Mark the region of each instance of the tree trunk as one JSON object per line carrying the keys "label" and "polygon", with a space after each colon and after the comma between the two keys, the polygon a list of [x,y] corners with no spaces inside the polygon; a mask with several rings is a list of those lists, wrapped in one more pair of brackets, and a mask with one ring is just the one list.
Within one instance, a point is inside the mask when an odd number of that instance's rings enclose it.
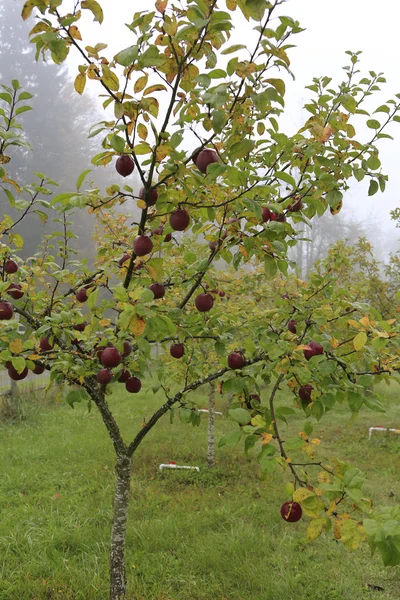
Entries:
{"label": "tree trunk", "polygon": [[211,383],[209,388],[208,419],[208,441],[207,462],[209,467],[215,467],[215,384]]}
{"label": "tree trunk", "polygon": [[114,502],[114,511],[111,538],[110,563],[110,600],[122,600],[126,598],[126,578],[125,555],[125,545],[130,492],[131,460],[129,457],[122,455],[117,458],[116,471],[117,475]]}

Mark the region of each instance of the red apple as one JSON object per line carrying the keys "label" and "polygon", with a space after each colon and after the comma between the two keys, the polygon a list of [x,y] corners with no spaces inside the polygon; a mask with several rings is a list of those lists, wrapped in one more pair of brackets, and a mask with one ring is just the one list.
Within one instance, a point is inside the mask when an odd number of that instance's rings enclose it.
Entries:
{"label": "red apple", "polygon": [[83,332],[87,325],[87,322],[85,321],[81,322],[83,323],[75,324],[73,327],[74,330],[81,332]]}
{"label": "red apple", "polygon": [[141,257],[151,253],[153,247],[153,243],[149,236],[141,235],[134,240],[133,245],[133,249],[136,255]]}
{"label": "red apple", "polygon": [[121,363],[122,359],[120,352],[114,347],[108,347],[103,350],[100,359],[104,367],[111,368],[118,366]]}
{"label": "red apple", "polygon": [[217,152],[214,150],[205,148],[198,153],[195,157],[194,161],[198,169],[204,174],[207,172],[207,166],[213,163],[219,162],[219,158]]}
{"label": "red apple", "polygon": [[210,311],[213,306],[214,302],[213,296],[209,293],[203,293],[198,295],[195,299],[195,305],[198,311],[202,312],[206,312]]}
{"label": "red apple", "polygon": [[130,372],[127,370],[122,370],[122,371],[118,380],[120,382],[125,383],[130,377]]}
{"label": "red apple", "polygon": [[178,231],[184,231],[188,226],[190,222],[190,217],[188,212],[184,209],[179,209],[171,213],[169,218],[169,222],[173,230]]}
{"label": "red apple", "polygon": [[154,296],[154,299],[159,299],[164,297],[165,293],[165,288],[162,284],[158,283],[154,283],[149,286],[149,289],[153,292]]}
{"label": "red apple", "polygon": [[311,402],[311,394],[313,390],[313,388],[310,384],[306,384],[306,385],[301,386],[298,393],[301,400],[308,403]]}
{"label": "red apple", "polygon": [[46,337],[41,339],[39,344],[40,348],[40,350],[44,352],[53,350],[53,346],[50,342],[48,338],[49,337]]}
{"label": "red apple", "polygon": [[271,212],[269,208],[264,206],[262,208],[262,220],[263,222],[267,222],[271,220]]}
{"label": "red apple", "polygon": [[225,296],[225,292],[223,291],[219,291],[219,295],[221,298]]}
{"label": "red apple", "polygon": [[176,343],[170,346],[170,354],[173,358],[180,359],[184,354],[184,345],[181,343]]}
{"label": "red apple", "polygon": [[121,176],[125,177],[129,175],[133,172],[135,164],[134,163],[133,159],[128,155],[123,155],[118,158],[116,162],[115,167],[117,171]]}
{"label": "red apple", "polygon": [[77,301],[81,303],[82,303],[86,302],[88,298],[87,291],[85,288],[81,288],[76,294],[75,296]]}
{"label": "red apple", "polygon": [[9,302],[5,301],[0,301],[0,320],[8,320],[12,319],[13,315],[14,312],[13,307]]}
{"label": "red apple", "polygon": [[136,377],[130,377],[125,383],[126,390],[131,393],[138,393],[140,390],[142,385],[140,380]]}
{"label": "red apple", "polygon": [[[158,195],[157,189],[152,189],[152,187],[149,191],[147,199],[147,206],[151,206],[155,205],[157,201]],[[141,199],[145,199],[145,189],[146,188],[142,187],[139,192],[139,196]]]}
{"label": "red apple", "polygon": [[296,334],[297,330],[296,323],[296,321],[292,319],[292,320],[289,321],[287,326],[288,330],[294,334]]}
{"label": "red apple", "polygon": [[25,379],[28,374],[28,369],[26,366],[24,369],[21,373],[18,373],[16,369],[14,368],[12,364],[8,367],[8,374],[10,378],[16,381],[22,380]]}
{"label": "red apple", "polygon": [[122,357],[126,357],[130,355],[132,351],[132,347],[131,343],[127,340],[126,339],[123,343],[123,350]]}
{"label": "red apple", "polygon": [[32,369],[32,373],[36,374],[34,375],[39,375],[43,373],[45,371],[45,367],[42,365],[35,365],[34,369]]}
{"label": "red apple", "polygon": [[122,257],[119,259],[118,264],[121,266],[123,266],[124,263],[131,258],[131,255],[128,253],[124,253]]}
{"label": "red apple", "polygon": [[300,520],[302,516],[302,509],[300,504],[292,501],[293,502],[285,502],[282,506],[280,510],[281,515],[284,520],[288,522],[296,522]]}
{"label": "red apple", "polygon": [[7,294],[9,294],[12,298],[16,300],[22,298],[24,294],[22,290],[22,286],[19,284],[15,283],[11,283],[8,288],[7,290]]}
{"label": "red apple", "polygon": [[294,197],[293,202],[293,204],[286,210],[289,212],[298,212],[302,210],[303,206],[302,200],[300,199],[296,200]]}
{"label": "red apple", "polygon": [[228,355],[228,364],[229,368],[234,369],[240,369],[244,366],[245,362],[245,358],[242,354],[237,352],[234,352]]}
{"label": "red apple", "polygon": [[270,218],[271,221],[286,222],[286,218],[284,214],[276,213],[271,211]]}
{"label": "red apple", "polygon": [[4,269],[5,273],[9,274],[13,274],[17,272],[18,270],[18,266],[16,262],[12,260],[7,260],[4,265]]}
{"label": "red apple", "polygon": [[173,234],[169,233],[165,236],[164,241],[165,242],[170,242],[172,239],[172,235]]}
{"label": "red apple", "polygon": [[324,350],[322,346],[318,342],[312,341],[311,341],[306,345],[308,345],[310,349],[308,350],[304,350],[304,357],[308,360],[309,360],[314,356],[323,354]]}
{"label": "red apple", "polygon": [[108,369],[107,368],[100,370],[97,374],[97,379],[98,383],[103,384],[107,384],[111,382],[113,377],[112,372]]}

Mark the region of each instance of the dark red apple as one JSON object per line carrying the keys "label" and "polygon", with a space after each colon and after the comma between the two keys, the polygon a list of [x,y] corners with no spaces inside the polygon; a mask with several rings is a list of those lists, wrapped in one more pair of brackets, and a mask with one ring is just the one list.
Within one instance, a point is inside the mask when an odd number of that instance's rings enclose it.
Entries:
{"label": "dark red apple", "polygon": [[292,319],[292,320],[289,321],[287,327],[289,331],[295,334],[297,332],[296,321]]}
{"label": "dark red apple", "polygon": [[104,367],[111,368],[118,366],[121,363],[122,359],[120,352],[114,347],[108,347],[103,350],[101,354],[100,360]]}
{"label": "dark red apple", "polygon": [[154,296],[154,299],[159,299],[164,297],[165,293],[165,288],[162,284],[158,283],[154,283],[149,286],[149,289],[153,292]]}
{"label": "dark red apple", "polygon": [[121,155],[117,160],[115,166],[117,171],[121,176],[125,177],[129,175],[133,172],[135,164],[134,163],[133,159],[128,155]]}
{"label": "dark red apple", "polygon": [[223,291],[219,291],[219,295],[221,298],[225,296],[225,292]]}
{"label": "dark red apple", "polygon": [[267,222],[271,220],[271,212],[269,208],[264,206],[263,208],[262,206],[262,220],[263,222]]}
{"label": "dark red apple", "polygon": [[132,351],[132,347],[131,343],[127,340],[126,339],[123,343],[123,348],[122,357],[126,357],[130,355]]}
{"label": "dark red apple", "polygon": [[214,302],[213,296],[209,293],[203,293],[198,295],[195,299],[195,305],[198,311],[202,312],[206,312],[210,311],[213,306]]}
{"label": "dark red apple", "polygon": [[19,284],[15,283],[11,283],[8,288],[7,290],[7,294],[9,294],[12,298],[16,300],[22,298],[24,294],[22,290],[22,286]]}
{"label": "dark red apple", "polygon": [[170,354],[173,358],[180,359],[184,354],[184,345],[181,343],[176,343],[170,346]]}
{"label": "dark red apple", "polygon": [[172,235],[173,234],[169,233],[165,236],[164,241],[165,242],[170,242],[172,239]]}
{"label": "dark red apple", "polygon": [[18,266],[16,262],[12,260],[7,260],[4,265],[4,269],[5,273],[9,274],[13,274],[17,272],[18,270]]}
{"label": "dark red apple", "polygon": [[219,162],[219,158],[217,153],[215,150],[206,148],[202,150],[195,156],[194,161],[198,169],[204,174],[207,172],[207,168],[210,164],[214,163]]}
{"label": "dark red apple", "polygon": [[134,240],[133,245],[133,249],[137,257],[138,256],[144,256],[152,252],[153,247],[153,243],[150,237],[144,235],[140,235]]}
{"label": "dark red apple", "polygon": [[298,212],[302,210],[303,206],[302,200],[300,199],[296,200],[294,197],[293,202],[293,204],[286,210],[289,212]]}
{"label": "dark red apple", "polygon": [[273,212],[271,212],[270,215],[270,219],[271,221],[286,222],[286,218],[284,214],[277,213]]}
{"label": "dark red apple", "polygon": [[[152,206],[156,204],[158,198],[158,194],[157,189],[150,188],[147,199],[147,204],[148,206]],[[145,199],[145,189],[146,188],[142,187],[139,192],[139,196],[141,199]]]}
{"label": "dark red apple", "polygon": [[234,352],[228,355],[228,366],[232,369],[240,369],[244,366],[245,362],[245,358],[242,354],[237,352]]}
{"label": "dark red apple", "polygon": [[127,370],[122,370],[122,371],[118,380],[120,382],[125,383],[130,377],[130,372]]}
{"label": "dark red apple", "polygon": [[32,373],[36,374],[34,375],[38,375],[42,374],[45,371],[45,367],[42,365],[35,365],[35,367],[36,368],[32,369]]}
{"label": "dark red apple", "polygon": [[313,390],[313,388],[310,384],[306,384],[306,385],[301,386],[298,393],[301,400],[308,403],[311,401],[311,394]]}
{"label": "dark red apple", "polygon": [[300,520],[302,516],[302,509],[300,504],[292,501],[293,502],[285,502],[282,506],[280,510],[281,515],[284,520],[288,522],[296,522]]}
{"label": "dark red apple", "polygon": [[304,350],[304,357],[308,360],[309,360],[314,356],[323,354],[324,351],[322,345],[317,342],[313,341],[309,341],[307,345],[311,348],[308,350]]}
{"label": "dark red apple", "polygon": [[5,301],[0,301],[0,320],[8,320],[12,319],[14,311],[13,312],[13,307],[9,302]]}
{"label": "dark red apple", "polygon": [[179,209],[171,213],[169,218],[169,222],[173,230],[178,231],[184,231],[188,226],[190,222],[190,217],[188,212],[184,209]]}
{"label": "dark red apple", "polygon": [[78,290],[75,296],[77,301],[81,303],[82,303],[86,302],[88,298],[87,291],[85,288],[80,288],[82,289]]}
{"label": "dark red apple", "polygon": [[112,372],[108,369],[107,368],[100,370],[97,374],[97,379],[98,383],[103,384],[107,384],[111,382],[113,377]]}
{"label": "dark red apple", "polygon": [[131,258],[131,255],[128,253],[124,253],[122,257],[119,259],[118,264],[121,266],[123,266],[124,263]]}
{"label": "dark red apple", "polygon": [[84,321],[81,323],[75,324],[73,327],[74,330],[81,332],[83,332],[87,325],[87,323],[88,322]]}
{"label": "dark red apple", "polygon": [[138,393],[140,390],[142,385],[140,380],[136,377],[130,377],[125,383],[126,390],[131,393]]}
{"label": "dark red apple", "polygon": [[21,373],[18,373],[16,369],[14,368],[12,364],[8,367],[8,374],[10,378],[16,381],[19,381],[25,379],[28,374],[28,369],[26,366],[24,369]]}
{"label": "dark red apple", "polygon": [[40,350],[44,352],[53,350],[53,346],[50,342],[48,338],[49,337],[45,337],[41,339],[39,344]]}

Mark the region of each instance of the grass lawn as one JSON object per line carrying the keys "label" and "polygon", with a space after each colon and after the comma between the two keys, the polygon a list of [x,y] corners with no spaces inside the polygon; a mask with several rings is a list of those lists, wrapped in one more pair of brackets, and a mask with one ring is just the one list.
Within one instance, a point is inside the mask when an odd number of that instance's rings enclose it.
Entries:
{"label": "grass lawn", "polygon": [[[371,559],[368,546],[351,553],[329,535],[310,543],[306,539],[307,519],[295,524],[284,523],[279,514],[288,475],[277,472],[267,481],[261,480],[256,460],[245,457],[241,448],[217,450],[217,467],[213,470],[208,470],[205,458],[207,443],[206,418],[198,428],[180,423],[177,417],[171,426],[167,415],[146,438],[135,458],[127,544],[129,599],[136,600],[393,600],[400,598],[400,568],[385,569],[377,555]],[[84,405],[74,408],[61,404],[33,410],[26,421],[0,427],[0,600],[54,599],[99,600],[108,599],[108,552],[114,477],[112,448],[95,407],[89,415]],[[400,426],[396,397],[399,390],[384,388],[382,392],[389,408],[386,415],[364,411],[351,428],[349,424],[350,413],[342,407],[315,425],[314,435],[321,436],[323,442],[319,449],[319,458],[323,458],[327,450],[365,470],[370,478],[366,490],[377,502],[389,505],[400,502],[400,436],[387,439],[379,434],[372,441],[368,441],[368,426],[378,424]],[[120,391],[109,400],[127,439],[162,400],[145,391],[135,396]],[[174,471],[158,472],[158,464],[169,460],[200,466],[200,474]],[[216,419],[217,438],[236,427],[224,416]],[[302,421],[295,417],[289,424],[289,430],[298,431]],[[379,586],[385,590],[374,590],[371,586]]]}

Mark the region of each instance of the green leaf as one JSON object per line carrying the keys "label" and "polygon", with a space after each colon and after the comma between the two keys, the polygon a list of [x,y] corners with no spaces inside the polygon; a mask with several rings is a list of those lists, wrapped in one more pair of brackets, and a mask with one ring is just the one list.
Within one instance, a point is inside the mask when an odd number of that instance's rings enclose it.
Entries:
{"label": "green leaf", "polygon": [[85,390],[72,390],[67,394],[66,398],[66,402],[73,408],[75,403],[79,403],[83,400],[87,400],[88,396]]}
{"label": "green leaf", "polygon": [[245,139],[237,143],[233,144],[229,151],[230,156],[233,162],[239,159],[247,156],[254,148],[255,143],[253,140]]}
{"label": "green leaf", "polygon": [[383,404],[376,398],[372,397],[368,395],[364,399],[364,403],[366,407],[376,412],[386,413],[386,410]]}
{"label": "green leaf", "polygon": [[124,152],[125,146],[125,141],[122,137],[115,134],[114,134],[110,137],[109,141],[112,148],[117,152],[121,154],[125,153]]}
{"label": "green leaf", "polygon": [[131,65],[135,61],[138,56],[138,47],[133,45],[119,52],[115,57],[116,62],[122,66],[127,67]]}
{"label": "green leaf", "polygon": [[267,255],[264,260],[264,270],[266,275],[268,279],[272,279],[275,275],[277,272],[277,263],[276,259],[272,257]]}
{"label": "green leaf", "polygon": [[237,445],[240,441],[243,435],[241,430],[239,429],[221,438],[219,442],[218,447],[228,446],[226,447],[231,448],[232,448]]}
{"label": "green leaf", "polygon": [[379,129],[381,126],[380,122],[374,119],[368,119],[366,123],[369,128],[374,129]]}
{"label": "green leaf", "polygon": [[368,196],[372,196],[377,193],[377,192],[379,188],[378,182],[376,180],[372,179],[370,182],[368,193]]}
{"label": "green leaf", "polygon": [[359,351],[364,347],[367,342],[368,338],[367,334],[365,332],[361,332],[357,334],[353,340],[353,346],[356,351]]}
{"label": "green leaf", "polygon": [[229,47],[222,51],[221,52],[220,54],[223,55],[227,55],[242,49],[246,49],[247,47],[246,45],[238,44],[237,44]]}
{"label": "green leaf", "polygon": [[89,294],[87,304],[89,308],[89,309],[93,310],[96,308],[99,292],[99,288],[97,287],[96,289]]}
{"label": "green leaf", "polygon": [[295,438],[290,438],[284,442],[285,449],[288,451],[292,450],[296,450],[304,447],[305,443],[305,442],[302,438],[298,437],[293,437]]}
{"label": "green leaf", "polygon": [[97,22],[102,23],[104,17],[102,8],[101,7],[99,3],[95,0],[82,0],[81,4],[81,8],[90,10],[94,16],[94,21],[99,21]]}
{"label": "green leaf", "polygon": [[77,187],[77,191],[79,191],[86,177],[91,171],[91,169],[88,169],[86,170],[80,174],[77,180],[76,187]]}
{"label": "green leaf", "polygon": [[248,410],[241,408],[237,408],[235,409],[231,409],[228,411],[231,418],[235,421],[241,425],[246,425],[250,422],[251,418],[251,414]]}
{"label": "green leaf", "polygon": [[32,110],[32,107],[26,105],[18,108],[17,109],[15,113],[17,115],[19,115],[25,112]]}

